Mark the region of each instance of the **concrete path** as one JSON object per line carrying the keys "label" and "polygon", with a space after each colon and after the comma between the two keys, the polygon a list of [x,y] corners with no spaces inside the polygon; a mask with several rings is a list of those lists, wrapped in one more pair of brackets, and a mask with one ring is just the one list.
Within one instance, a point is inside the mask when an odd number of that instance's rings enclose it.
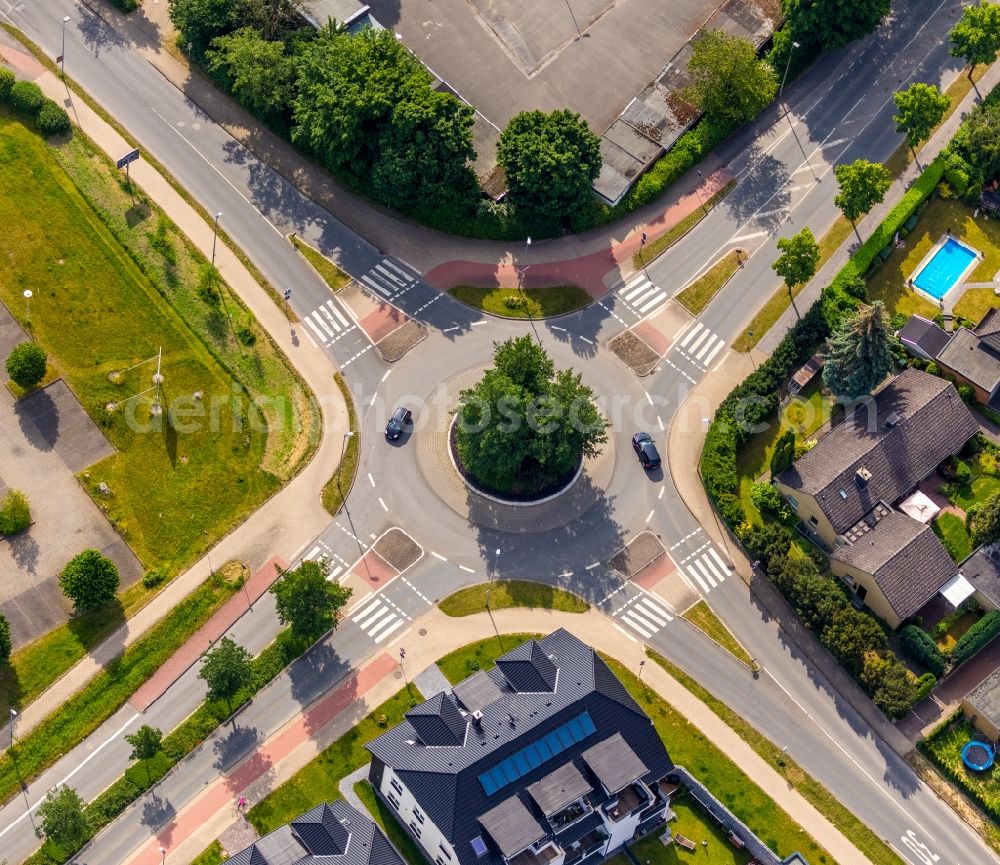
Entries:
{"label": "concrete path", "polygon": [[[300,333],[227,246],[218,244],[215,261],[227,283],[236,291],[283,351],[317,399],[322,413],[322,438],[310,464],[187,571],[175,579],[131,619],[21,712],[17,720],[17,735],[24,736],[148,630],[206,579],[215,564],[238,559],[255,571],[277,552],[291,561],[300,549],[329,525],[330,518],[319,502],[322,488],[339,461],[342,434],[348,429],[346,405],[333,377],[334,369],[328,356],[309,339],[300,339]],[[0,40],[0,56],[23,75],[31,75],[47,95],[67,107],[73,121],[113,160],[132,148],[116,131],[66,88],[57,77],[41,68],[32,58],[6,38]],[[148,164],[141,160],[131,165],[131,179],[181,228],[204,255],[210,256],[213,244],[213,228]],[[9,732],[0,729],[0,741],[9,742]]]}
{"label": "concrete path", "polygon": [[[172,818],[168,825],[124,861],[133,865],[159,865],[161,844],[171,861],[188,862],[233,823],[238,796],[245,795],[253,804],[284,782],[328,744],[353,727],[362,711],[367,712],[394,694],[403,685],[397,658],[382,652],[365,664],[335,690],[297,716],[246,759],[222,775]],[[673,706],[718,747],[826,849],[839,865],[865,865],[868,860],[712,711],[655,663],[646,663],[642,680]],[[603,615],[593,610],[584,614],[517,609],[493,613],[500,633],[525,632],[548,633],[562,626],[595,648],[620,660],[628,669],[637,670],[645,656],[641,645],[622,639],[620,631]],[[415,670],[425,668],[450,651],[480,638],[492,628],[485,614],[453,619],[434,609],[421,620],[421,629],[408,640],[406,664]]]}

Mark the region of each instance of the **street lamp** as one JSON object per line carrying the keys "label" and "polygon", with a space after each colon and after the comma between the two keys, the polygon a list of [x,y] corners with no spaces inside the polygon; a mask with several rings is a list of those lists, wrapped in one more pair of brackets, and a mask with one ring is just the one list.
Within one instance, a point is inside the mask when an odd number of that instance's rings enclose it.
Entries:
{"label": "street lamp", "polygon": [[698,183],[695,190],[699,202],[705,214],[708,215],[707,205],[701,194],[700,188],[704,178],[701,170],[695,169],[698,177]]}
{"label": "street lamp", "polygon": [[643,669],[645,665],[646,661],[643,659],[639,661],[639,669],[638,678],[641,682],[642,677]]}
{"label": "street lamp", "polygon": [[164,847],[160,845],[159,850],[160,854],[161,852],[161,865],[166,862],[165,861],[165,857],[166,851]]}
{"label": "street lamp", "polygon": [[14,729],[15,721],[18,715],[17,711],[13,708],[9,708],[10,726],[10,737],[11,741],[10,746],[12,749],[14,745]]}
{"label": "street lamp", "polygon": [[222,215],[222,212],[217,212],[214,219],[213,234],[213,241],[211,263],[214,268],[215,263],[216,247],[218,227],[218,222]]}
{"label": "street lamp", "polygon": [[498,547],[495,552],[495,560],[494,569],[489,572],[489,578],[485,606],[489,616],[499,643],[501,650],[503,650],[502,640],[495,622],[490,604],[491,600],[491,595],[494,578],[494,573],[498,571],[499,562],[501,551]]}
{"label": "street lamp", "polygon": [[347,440],[354,435],[354,431],[348,431],[344,433],[342,441],[342,449],[340,457],[340,461],[338,465],[336,475],[338,491],[340,492],[341,498],[343,498],[343,492],[340,479],[342,466],[346,447]]}
{"label": "street lamp", "polygon": [[752,347],[753,349],[752,339],[754,334],[753,330],[747,330],[748,342],[748,354],[751,360],[755,372],[757,370],[756,365],[754,360],[752,356]]}
{"label": "street lamp", "polygon": [[[800,47],[800,43],[792,40],[788,56],[786,63],[786,67],[784,71],[781,84],[776,98],[780,101],[781,97],[786,81],[790,66],[790,63],[794,50]],[[787,115],[787,105],[785,108],[785,112]]]}
{"label": "street lamp", "polygon": [[24,289],[23,295],[26,301],[26,321],[29,331],[31,327],[30,320],[30,300],[33,295],[32,289]]}
{"label": "street lamp", "polygon": [[62,20],[62,46],[61,53],[59,57],[59,60],[61,72],[61,77],[65,78],[65,42],[66,24],[71,20],[70,16],[64,16]]}

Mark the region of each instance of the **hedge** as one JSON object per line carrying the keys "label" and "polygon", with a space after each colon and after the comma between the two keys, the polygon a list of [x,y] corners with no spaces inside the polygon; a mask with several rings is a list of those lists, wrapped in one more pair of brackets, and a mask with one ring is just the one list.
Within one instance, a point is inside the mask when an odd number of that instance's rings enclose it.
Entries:
{"label": "hedge", "polygon": [[943,676],[945,666],[945,658],[935,642],[925,631],[915,625],[909,625],[900,632],[899,639],[901,647],[909,657],[923,666],[937,677]]}
{"label": "hedge", "polygon": [[46,98],[37,84],[27,81],[16,81],[8,92],[7,99],[13,108],[34,118],[45,102]]}
{"label": "hedge", "polygon": [[970,658],[983,648],[995,637],[1000,633],[1000,611],[995,610],[988,613],[968,629],[958,640],[952,650],[951,654],[953,663],[956,667]]}

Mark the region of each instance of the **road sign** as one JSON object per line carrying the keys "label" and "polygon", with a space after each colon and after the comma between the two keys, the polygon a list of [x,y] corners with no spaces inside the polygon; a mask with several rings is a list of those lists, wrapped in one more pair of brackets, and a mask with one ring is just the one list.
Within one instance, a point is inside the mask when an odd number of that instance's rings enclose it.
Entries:
{"label": "road sign", "polygon": [[117,160],[116,167],[120,169],[127,166],[132,162],[140,158],[140,152],[138,148],[136,148]]}

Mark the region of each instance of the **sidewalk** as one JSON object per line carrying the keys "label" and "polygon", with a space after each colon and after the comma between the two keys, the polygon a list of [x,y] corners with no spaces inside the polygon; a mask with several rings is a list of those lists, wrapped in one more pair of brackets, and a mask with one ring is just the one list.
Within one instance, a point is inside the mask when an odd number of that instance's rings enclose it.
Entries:
{"label": "sidewalk", "polygon": [[[124,861],[133,865],[159,865],[161,845],[173,862],[191,861],[239,817],[234,802],[243,794],[254,804],[285,781],[330,743],[352,728],[357,720],[399,690],[404,685],[395,655],[387,649],[359,668],[353,675],[267,740],[252,755],[226,773],[178,811],[162,829]],[[655,663],[645,664],[643,681],[673,706],[718,747],[825,848],[839,865],[865,865],[867,858],[706,706]],[[583,614],[517,609],[494,612],[499,631],[548,633],[562,626],[595,648],[615,658],[634,671],[645,657],[642,645],[625,641],[609,619],[593,610]],[[421,618],[421,631],[408,634],[406,645],[408,670],[423,670],[447,652],[480,638],[492,629],[485,613],[454,620],[434,609]]]}
{"label": "sidewalk", "polygon": [[[284,352],[320,405],[323,437],[310,464],[188,570],[165,587],[155,598],[21,712],[17,720],[17,734],[24,736],[131,645],[207,578],[211,570],[210,555],[216,564],[240,559],[254,572],[274,554],[277,543],[288,559],[329,524],[329,517],[319,501],[323,486],[338,461],[342,434],[349,428],[344,400],[333,379],[334,368],[326,355],[309,340],[299,339],[293,325],[227,246],[219,243],[215,258],[223,277]],[[0,40],[0,56],[24,76],[33,78],[47,95],[67,107],[73,121],[113,160],[132,148],[53,74],[44,70],[32,57],[5,38]],[[209,257],[213,243],[213,230],[149,164],[141,160],[131,165],[131,179],[179,226],[202,253]],[[0,732],[0,741],[10,741],[6,726]]]}

